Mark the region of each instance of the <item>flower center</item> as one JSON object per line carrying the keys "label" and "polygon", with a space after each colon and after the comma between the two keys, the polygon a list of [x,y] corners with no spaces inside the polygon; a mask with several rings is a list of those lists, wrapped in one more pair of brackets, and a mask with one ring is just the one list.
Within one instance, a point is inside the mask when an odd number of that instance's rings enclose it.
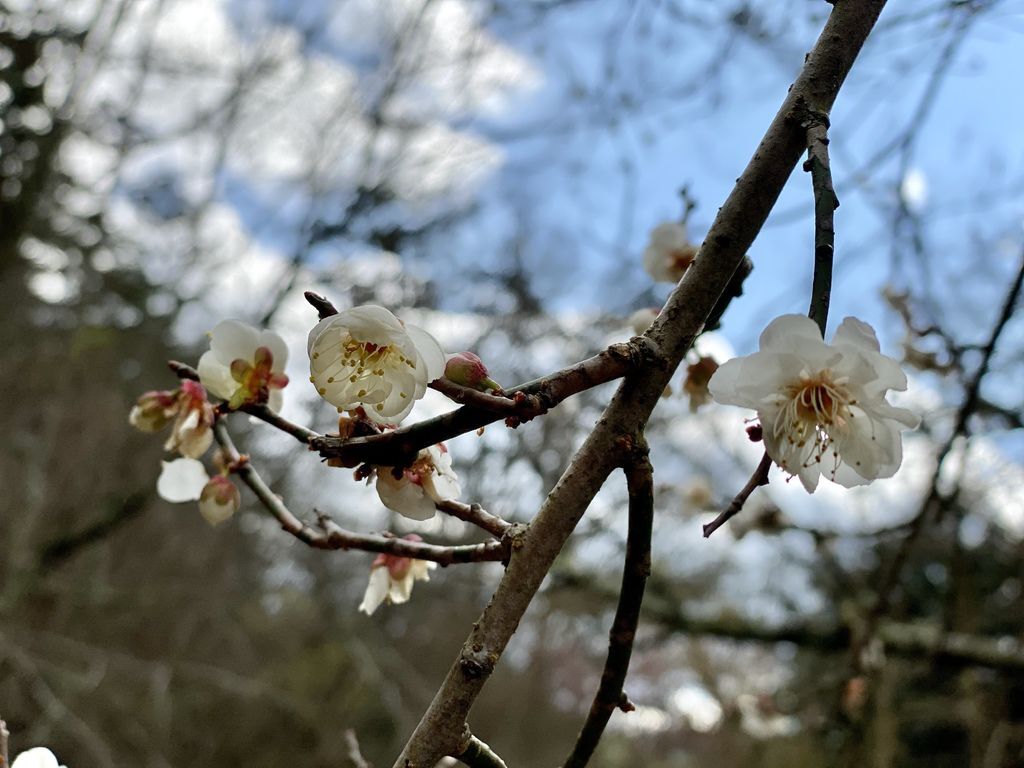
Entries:
{"label": "flower center", "polygon": [[788,384],[784,389],[785,403],[777,415],[773,429],[776,439],[784,439],[802,449],[810,440],[814,448],[804,466],[819,462],[833,441],[832,431],[843,429],[853,416],[849,407],[856,402],[851,398],[844,379],[836,380],[829,368],[812,375],[803,372],[799,379]]}

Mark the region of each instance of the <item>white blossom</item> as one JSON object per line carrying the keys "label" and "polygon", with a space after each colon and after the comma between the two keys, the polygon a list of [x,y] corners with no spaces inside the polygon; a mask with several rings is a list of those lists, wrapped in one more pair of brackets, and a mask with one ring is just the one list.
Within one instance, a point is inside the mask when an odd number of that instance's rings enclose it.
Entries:
{"label": "white blossom", "polygon": [[377,467],[376,489],[383,505],[413,520],[425,520],[434,516],[437,502],[458,498],[461,493],[458,477],[452,468],[450,455],[443,443],[421,450],[413,464],[401,472],[401,476],[396,478],[393,469],[389,467]]}
{"label": "white blossom", "polygon": [[660,309],[651,307],[639,309],[633,312],[628,319],[627,323],[633,331],[635,335],[642,335],[651,325],[660,314]]}
{"label": "white blossom", "polygon": [[173,421],[174,425],[164,447],[167,451],[178,451],[184,457],[195,458],[202,456],[211,445],[213,438],[212,428],[215,420],[213,407],[208,403],[204,387],[196,381],[186,380],[179,389],[172,391],[154,391],[143,394],[129,413],[129,423],[141,431],[149,433],[161,430]]}
{"label": "white blossom", "polygon": [[227,520],[235,514],[241,505],[241,498],[239,490],[226,476],[218,475],[210,479],[201,490],[198,500],[200,513],[210,525],[215,526]]}
{"label": "white blossom", "polygon": [[266,403],[272,410],[279,411],[283,400],[281,390],[289,381],[283,372],[289,354],[283,339],[273,331],[259,330],[237,320],[225,320],[218,324],[210,334],[210,349],[202,355],[197,368],[201,382],[211,393],[227,401],[230,407],[235,408],[247,403]]}
{"label": "white blossom", "polygon": [[649,242],[643,254],[644,268],[655,281],[677,283],[697,255],[698,248],[688,241],[686,226],[677,222],[664,222],[651,230]]}
{"label": "white blossom", "polygon": [[[415,580],[429,581],[429,571],[437,567],[435,562],[384,554],[379,554],[373,562],[367,587],[358,610],[370,616],[385,601],[391,604],[401,604],[409,601]],[[413,533],[404,538],[420,542],[421,538]]]}
{"label": "white blossom", "polygon": [[908,410],[891,406],[885,399],[888,390],[906,390],[907,380],[897,361],[882,354],[872,327],[850,316],[838,327],[831,345],[824,342],[816,324],[804,315],[784,315],[771,322],[760,337],[760,352],[725,362],[712,377],[708,388],[716,401],[755,409],[760,420],[765,447],[770,457],[786,472],[799,477],[806,490],[813,492],[821,474],[847,488],[894,475],[902,461],[901,429],[916,427],[920,419]]}
{"label": "white blossom", "polygon": [[341,411],[362,407],[368,416],[379,423],[398,423],[411,411],[414,401],[423,397],[428,383],[444,374],[445,356],[440,345],[431,335],[419,327],[404,323],[383,307],[367,305],[346,310],[321,320],[309,333],[310,379],[322,397]]}
{"label": "white blossom", "polygon": [[44,747],[35,747],[20,753],[11,764],[11,768],[66,768],[60,765],[55,755],[48,749]]}

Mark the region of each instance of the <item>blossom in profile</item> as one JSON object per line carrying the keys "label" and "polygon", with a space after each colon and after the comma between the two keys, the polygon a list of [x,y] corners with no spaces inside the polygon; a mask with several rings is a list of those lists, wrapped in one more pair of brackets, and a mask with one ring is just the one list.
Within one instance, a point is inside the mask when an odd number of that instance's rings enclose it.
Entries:
{"label": "blossom in profile", "polygon": [[60,765],[55,755],[48,748],[42,747],[35,747],[18,754],[11,764],[11,768],[65,768],[65,766]]}
{"label": "blossom in profile", "polygon": [[816,323],[803,315],[784,315],[772,321],[761,335],[759,352],[731,360],[719,367],[708,384],[715,401],[756,409],[767,454],[785,471],[799,478],[808,492],[814,492],[821,474],[847,488],[894,475],[902,461],[902,429],[916,427],[920,419],[909,410],[892,406],[885,398],[889,390],[905,391],[908,380],[896,360],[881,354],[874,330],[864,322],[848,316],[837,329],[831,345],[824,342]]}
{"label": "blossom in profile", "polygon": [[362,407],[370,419],[382,424],[396,424],[409,414],[415,401],[423,397],[429,382],[442,376],[445,368],[445,355],[439,343],[426,331],[411,324],[405,324],[384,307],[368,305],[346,310],[321,320],[310,332],[307,347],[310,360],[310,379],[322,397],[342,412]]}
{"label": "blossom in profile", "polygon": [[167,451],[178,451],[183,457],[196,458],[202,456],[211,445],[213,438],[212,428],[215,420],[214,410],[207,400],[206,391],[200,383],[186,379],[178,390],[170,391],[154,391],[143,394],[129,413],[129,423],[141,431],[150,433],[161,430],[173,421],[174,425],[164,447]]}
{"label": "blossom in profile", "polygon": [[[358,610],[371,616],[384,601],[390,604],[401,604],[409,601],[415,580],[429,581],[429,571],[437,567],[434,562],[380,553],[373,562],[367,587]],[[417,534],[409,534],[403,538],[413,541],[422,541]]]}
{"label": "blossom in profile", "polygon": [[677,283],[696,257],[699,249],[689,241],[686,228],[683,224],[676,222],[664,222],[651,230],[649,242],[643,254],[644,268],[655,281]]}
{"label": "blossom in profile", "polygon": [[230,408],[235,409],[247,404],[265,404],[273,410],[280,410],[283,398],[281,391],[289,381],[283,371],[289,354],[283,339],[272,331],[258,329],[236,320],[226,320],[219,323],[210,334],[210,349],[202,355],[197,368],[201,383],[213,394],[225,400]]}
{"label": "blossom in profile", "polygon": [[493,390],[501,392],[501,388],[490,376],[488,370],[479,356],[471,352],[466,351],[448,355],[444,371],[444,378],[466,387],[483,391]]}
{"label": "blossom in profile", "polygon": [[436,502],[457,499],[461,493],[458,479],[452,467],[450,455],[443,443],[421,450],[412,465],[402,470],[397,477],[392,467],[377,467],[376,489],[382,502],[386,507],[414,520],[427,520],[436,513]]}

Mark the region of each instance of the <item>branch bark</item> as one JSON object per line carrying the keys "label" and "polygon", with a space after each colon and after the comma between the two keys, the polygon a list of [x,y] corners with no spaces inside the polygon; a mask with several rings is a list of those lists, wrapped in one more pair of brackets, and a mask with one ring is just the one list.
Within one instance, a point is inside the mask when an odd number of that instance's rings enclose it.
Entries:
{"label": "branch bark", "polygon": [[651,543],[653,520],[653,472],[646,445],[641,438],[638,442],[636,453],[625,468],[629,497],[626,552],[616,612],[609,635],[609,649],[602,677],[588,715],[571,753],[564,764],[564,768],[585,768],[593,754],[612,714],[617,707],[627,712],[633,709],[623,689],[630,661],[645,588],[651,565]]}
{"label": "branch bark", "polygon": [[563,545],[619,459],[621,440],[640,433],[670,378],[719,299],[773,207],[805,146],[805,134],[797,115],[798,103],[820,111],[828,111],[886,0],[844,0],[836,4],[823,31],[797,79],[743,174],[719,211],[695,262],[674,290],[660,316],[642,338],[650,342],[641,349],[645,358],[639,372],[627,373],[604,414],[544,503],[518,546],[514,548],[503,579],[396,763],[394,768],[430,768],[457,747],[467,715]]}

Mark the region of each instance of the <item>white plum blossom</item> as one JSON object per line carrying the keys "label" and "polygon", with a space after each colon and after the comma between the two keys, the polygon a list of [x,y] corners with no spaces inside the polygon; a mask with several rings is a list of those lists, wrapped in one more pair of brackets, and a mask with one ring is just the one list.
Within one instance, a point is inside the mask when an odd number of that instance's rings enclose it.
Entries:
{"label": "white plum blossom", "polygon": [[239,491],[227,477],[220,475],[210,478],[202,462],[189,458],[183,458],[168,462],[162,462],[162,470],[157,483],[157,494],[165,500],[174,503],[197,501],[200,513],[209,524],[215,526],[229,519],[240,508],[241,500]]}
{"label": "white plum blossom", "polygon": [[218,324],[210,334],[210,349],[201,356],[197,368],[201,382],[211,393],[227,401],[230,408],[237,408],[244,404],[264,403],[274,411],[280,411],[283,399],[281,390],[289,381],[283,372],[289,354],[283,338],[273,331],[258,329],[236,320],[225,320]]}
{"label": "white plum blossom", "polygon": [[382,424],[399,423],[411,410],[415,401],[423,397],[429,382],[442,376],[445,368],[445,355],[439,343],[426,331],[411,324],[405,324],[387,309],[372,304],[345,310],[322,320],[310,331],[307,348],[310,359],[310,380],[322,397],[341,411],[352,410],[362,407],[370,419]]}
{"label": "white plum blossom", "polygon": [[207,400],[205,388],[198,382],[186,380],[179,389],[171,391],[151,391],[140,396],[129,414],[129,423],[141,431],[149,433],[160,431],[173,421],[174,425],[164,447],[166,451],[179,451],[183,457],[197,458],[202,456],[211,445],[213,438],[212,428],[215,420],[213,408]]}
{"label": "white plum blossom", "polygon": [[451,458],[443,443],[421,450],[412,465],[401,471],[400,477],[396,477],[391,467],[377,467],[376,489],[383,505],[413,520],[425,520],[434,516],[437,502],[459,498],[461,487],[451,464]]}
{"label": "white plum blossom", "polygon": [[[434,562],[386,554],[379,554],[372,564],[369,582],[358,610],[371,616],[384,601],[390,604],[401,604],[409,601],[415,580],[429,581],[429,571],[437,567]],[[403,538],[414,541],[422,541],[416,534],[410,534]]]}
{"label": "white plum blossom", "polygon": [[16,756],[10,768],[65,768],[65,766],[60,765],[55,755],[48,749],[44,747],[36,747],[25,751]]}
{"label": "white plum blossom", "polygon": [[813,493],[821,474],[847,488],[894,475],[902,461],[901,429],[916,427],[920,419],[910,411],[890,405],[886,400],[887,390],[906,390],[907,380],[897,361],[881,354],[875,333],[869,325],[852,317],[844,318],[830,345],[824,342],[816,323],[803,315],[784,315],[771,322],[761,335],[759,352],[729,361],[717,369],[708,386],[715,401],[756,409],[760,421],[765,448],[769,456],[785,471],[798,477],[806,489]]}
{"label": "white plum blossom", "polygon": [[644,268],[655,281],[677,283],[693,261],[699,249],[689,241],[685,225],[669,221],[658,225],[651,231],[649,242],[643,254]]}

